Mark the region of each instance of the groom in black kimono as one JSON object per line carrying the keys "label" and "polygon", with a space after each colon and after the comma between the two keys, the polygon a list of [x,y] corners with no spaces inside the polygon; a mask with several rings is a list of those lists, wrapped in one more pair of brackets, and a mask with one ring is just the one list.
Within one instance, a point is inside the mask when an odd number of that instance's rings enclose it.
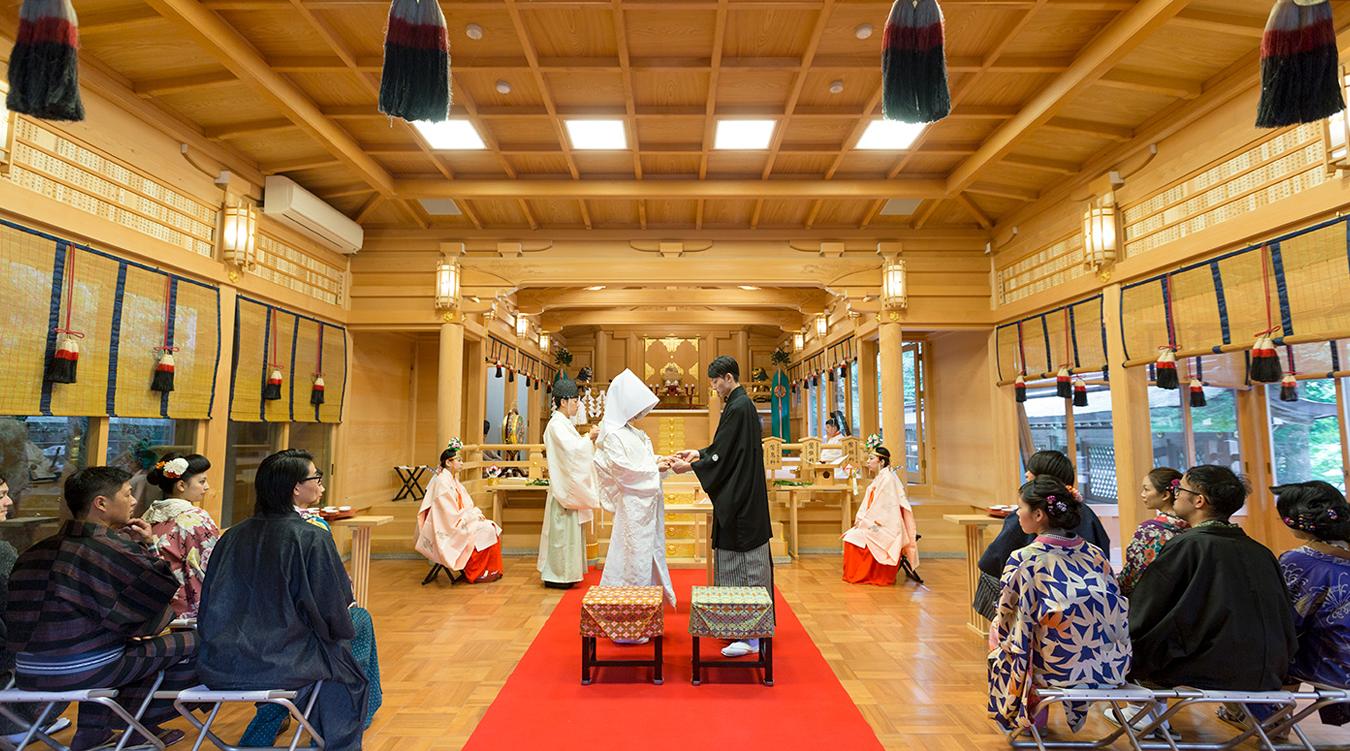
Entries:
{"label": "groom in black kimono", "polygon": [[[754,404],[739,383],[739,366],[735,359],[720,355],[709,364],[707,371],[712,386],[724,403],[718,427],[711,445],[704,449],[681,451],[670,466],[677,474],[693,470],[713,503],[714,586],[764,586],[772,597],[773,577],[770,544],[772,533],[762,449],[762,422]],[[733,643],[723,650],[724,656],[737,657],[759,652],[758,638]]]}

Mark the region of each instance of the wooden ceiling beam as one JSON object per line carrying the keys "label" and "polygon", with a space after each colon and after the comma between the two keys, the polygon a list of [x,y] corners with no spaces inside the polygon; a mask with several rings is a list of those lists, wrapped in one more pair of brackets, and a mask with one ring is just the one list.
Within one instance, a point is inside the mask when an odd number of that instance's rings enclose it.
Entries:
{"label": "wooden ceiling beam", "polygon": [[675,324],[695,326],[775,326],[785,331],[800,329],[804,323],[804,315],[799,312],[743,310],[717,307],[710,309],[693,309],[671,306],[674,310],[587,310],[545,314],[539,318],[541,326],[547,330],[557,331],[569,326],[663,326]]}
{"label": "wooden ceiling beam", "polygon": [[285,116],[354,170],[363,180],[382,194],[393,194],[393,177],[375,160],[360,150],[355,138],[323,116],[316,104],[298,87],[283,75],[273,70],[247,39],[218,16],[195,0],[146,0],[151,7],[176,25],[202,47],[205,52],[268,98]]}
{"label": "wooden ceiling beam", "polygon": [[152,8],[143,5],[134,6],[105,11],[81,13],[79,17],[79,31],[84,34],[117,33],[126,32],[133,28],[144,24],[162,21],[163,17]]}
{"label": "wooden ceiling beam", "polygon": [[1070,68],[1038,92],[1021,110],[1017,116],[1005,123],[986,139],[979,151],[965,160],[953,171],[948,180],[948,193],[958,193],[975,181],[982,170],[1005,155],[1034,128],[1046,123],[1079,92],[1097,80],[1132,50],[1184,9],[1189,0],[1141,0],[1121,14],[1095,37],[1078,56]]}
{"label": "wooden ceiling beam", "polygon": [[832,1],[826,1],[818,13],[805,50],[795,75],[793,85],[784,108],[784,119],[774,127],[769,148],[769,154],[761,174],[761,179],[768,179],[772,172],[788,129],[790,121],[796,110],[808,73],[812,66],[821,40],[827,25],[833,5]]}
{"label": "wooden ceiling beam", "polygon": [[966,211],[972,215],[983,229],[988,230],[993,227],[993,222],[974,202],[966,193],[961,193],[956,195],[956,199]]}
{"label": "wooden ceiling beam", "polygon": [[1160,94],[1181,99],[1192,99],[1202,94],[1203,83],[1177,77],[1161,76],[1150,73],[1117,69],[1105,73],[1098,81],[1099,85],[1118,89]]}
{"label": "wooden ceiling beam", "polygon": [[341,165],[341,161],[332,156],[315,156],[307,158],[301,158],[279,162],[259,165],[259,169],[264,175],[281,174]]}
{"label": "wooden ceiling beam", "polygon": [[764,288],[757,290],[743,290],[736,287],[711,289],[704,289],[685,286],[672,289],[655,288],[639,289],[609,289],[593,291],[573,288],[525,288],[516,293],[516,308],[530,316],[563,309],[603,309],[621,307],[682,306],[724,306],[732,308],[802,310],[804,306],[819,307],[827,301],[829,295],[823,290],[815,288]]}
{"label": "wooden ceiling beam", "polygon": [[1006,198],[1027,202],[1034,202],[1039,196],[1037,191],[985,182],[977,182],[968,186],[966,192]]}
{"label": "wooden ceiling beam", "polygon": [[145,97],[152,97],[237,83],[239,79],[227,70],[218,72],[144,80],[133,84],[133,89],[137,95]]}
{"label": "wooden ceiling beam", "polygon": [[215,140],[220,140],[262,133],[281,131],[294,129],[300,126],[288,119],[276,118],[274,119],[258,120],[204,128],[202,132],[205,137]]}
{"label": "wooden ceiling beam", "polygon": [[567,180],[563,179],[526,179],[510,180],[470,179],[445,180],[414,178],[394,181],[398,195],[406,197],[441,197],[475,199],[512,198],[638,199],[647,198],[689,199],[712,198],[927,198],[944,196],[944,182],[940,178],[882,180],[878,179],[841,180],[795,179],[733,179],[729,180],[655,179],[634,180],[610,179]]}
{"label": "wooden ceiling beam", "polygon": [[1261,16],[1187,8],[1178,13],[1173,21],[1173,25],[1183,28],[1259,39],[1263,33],[1268,18]]}
{"label": "wooden ceiling beam", "polygon": [[1076,174],[1081,170],[1081,165],[1074,162],[1049,159],[1033,156],[1014,154],[1007,154],[1000,160],[1005,164],[1020,167],[1067,175]]}
{"label": "wooden ceiling beam", "polygon": [[1082,133],[1111,140],[1128,141],[1133,137],[1133,130],[1128,127],[1094,121],[1063,117],[1053,117],[1042,124],[1044,128],[1061,131]]}

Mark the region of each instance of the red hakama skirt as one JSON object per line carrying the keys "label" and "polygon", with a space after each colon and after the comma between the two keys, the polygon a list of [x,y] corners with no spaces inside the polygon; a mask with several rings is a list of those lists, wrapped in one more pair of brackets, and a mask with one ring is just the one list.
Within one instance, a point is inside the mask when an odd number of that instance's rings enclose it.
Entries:
{"label": "red hakama skirt", "polygon": [[896,581],[899,565],[881,565],[867,549],[845,541],[843,557],[843,580],[848,583],[871,584],[881,586],[892,586]]}
{"label": "red hakama skirt", "polygon": [[500,540],[485,550],[475,550],[471,555],[462,573],[469,583],[476,583],[484,581],[494,581],[501,577],[503,569]]}

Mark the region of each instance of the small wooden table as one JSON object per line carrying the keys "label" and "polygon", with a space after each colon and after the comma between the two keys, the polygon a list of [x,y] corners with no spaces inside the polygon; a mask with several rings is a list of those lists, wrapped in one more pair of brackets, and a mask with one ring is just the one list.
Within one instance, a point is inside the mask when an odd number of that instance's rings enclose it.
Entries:
{"label": "small wooden table", "polygon": [[46,525],[59,525],[62,518],[55,516],[23,516],[0,520],[0,538],[14,546],[17,551],[21,553],[34,543],[37,532]]}
{"label": "small wooden table", "polygon": [[548,485],[529,485],[530,480],[526,478],[497,478],[494,484],[487,485],[486,489],[492,496],[491,519],[501,525],[503,510],[506,504],[506,496],[515,493],[531,493],[538,492],[546,495],[549,489]]}
{"label": "small wooden table", "polygon": [[943,517],[946,521],[958,524],[964,528],[966,541],[968,594],[967,599],[969,609],[968,626],[974,631],[982,636],[987,636],[990,624],[973,606],[974,597],[979,583],[980,572],[978,561],[984,550],[984,530],[989,527],[1002,526],[1006,520],[999,518],[991,517],[986,514],[948,514]]}
{"label": "small wooden table", "polygon": [[714,553],[712,541],[712,524],[713,505],[709,503],[677,504],[666,504],[665,509],[666,513],[676,513],[703,514],[696,522],[696,536],[701,542],[695,546],[696,557],[700,552],[706,561],[706,583],[711,586],[714,582]]}
{"label": "small wooden table", "polygon": [[789,510],[790,546],[790,555],[794,558],[799,557],[798,526],[799,493],[840,493],[841,535],[853,526],[853,493],[851,484],[846,482],[835,484],[820,484],[789,486],[771,486],[774,490],[787,493]]}
{"label": "small wooden table", "polygon": [[364,608],[367,604],[369,572],[371,553],[371,536],[373,528],[393,521],[394,517],[385,515],[365,515],[332,522],[333,525],[352,528],[352,573],[353,593],[357,605]]}

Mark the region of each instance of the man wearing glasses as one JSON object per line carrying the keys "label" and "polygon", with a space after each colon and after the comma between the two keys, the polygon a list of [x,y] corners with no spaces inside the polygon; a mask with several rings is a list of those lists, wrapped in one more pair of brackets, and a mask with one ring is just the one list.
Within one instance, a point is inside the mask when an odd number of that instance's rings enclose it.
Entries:
{"label": "man wearing glasses", "polygon": [[1297,645],[1292,610],[1277,561],[1269,549],[1246,535],[1229,517],[1242,508],[1249,491],[1246,482],[1225,466],[1201,465],[1186,472],[1177,488],[1175,510],[1192,528],[1169,541],[1154,562],[1144,572],[1130,599],[1130,630],[1135,652],[1131,680],[1167,688],[1184,685],[1205,689],[1260,691],[1280,689]]}

